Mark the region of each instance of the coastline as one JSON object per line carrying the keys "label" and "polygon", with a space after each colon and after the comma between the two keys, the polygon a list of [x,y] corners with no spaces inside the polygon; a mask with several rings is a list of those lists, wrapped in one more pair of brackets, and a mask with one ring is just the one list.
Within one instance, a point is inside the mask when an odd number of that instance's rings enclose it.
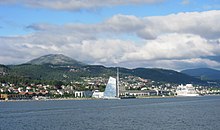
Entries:
{"label": "coastline", "polygon": [[[40,101],[60,101],[73,100],[77,100],[75,101],[80,100],[104,100],[101,98],[55,98],[51,99],[47,99],[33,100],[0,100],[0,102],[25,102]],[[146,96],[144,97],[136,97],[136,99],[148,99],[163,98],[179,98],[180,96]],[[211,96],[220,96],[220,95],[205,95],[201,96],[196,96],[196,97]],[[182,98],[186,97],[188,96],[181,96]],[[126,99],[121,99],[124,100],[128,100]]]}
{"label": "coastline", "polygon": [[93,98],[55,98],[51,99],[47,99],[33,100],[32,99],[26,100],[0,100],[0,102],[28,102],[31,101],[29,102],[36,101],[60,101],[64,100],[62,101],[69,100],[99,100],[101,99]]}
{"label": "coastline", "polygon": [[[64,100],[62,101],[69,100],[104,100],[101,98],[53,98],[51,99],[47,99],[33,100],[32,99],[28,100],[0,100],[0,102],[21,102],[36,101],[60,101]],[[147,97],[136,97],[136,99],[142,99],[147,98],[145,99],[156,98],[173,98],[177,96],[164,96],[166,97],[160,96],[149,96]]]}

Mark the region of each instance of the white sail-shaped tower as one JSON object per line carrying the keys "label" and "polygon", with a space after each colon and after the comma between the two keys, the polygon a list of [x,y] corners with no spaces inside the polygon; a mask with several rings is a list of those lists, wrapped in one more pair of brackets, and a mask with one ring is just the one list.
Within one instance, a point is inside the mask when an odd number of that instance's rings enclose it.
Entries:
{"label": "white sail-shaped tower", "polygon": [[106,86],[104,93],[104,98],[107,99],[113,99],[117,98],[117,93],[116,89],[117,91],[116,86],[116,78],[110,77]]}
{"label": "white sail-shaped tower", "polygon": [[104,99],[124,99],[137,98],[134,96],[120,96],[120,91],[119,87],[120,89],[119,76],[119,70],[117,67],[117,76],[116,78],[110,77],[106,86],[104,93]]}

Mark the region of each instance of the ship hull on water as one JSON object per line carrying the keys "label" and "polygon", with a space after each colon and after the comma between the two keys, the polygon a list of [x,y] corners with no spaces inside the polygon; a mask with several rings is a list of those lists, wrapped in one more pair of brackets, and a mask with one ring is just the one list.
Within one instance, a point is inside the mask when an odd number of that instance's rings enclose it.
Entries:
{"label": "ship hull on water", "polygon": [[102,99],[107,100],[117,100],[122,98],[114,97],[105,97]]}
{"label": "ship hull on water", "polygon": [[179,94],[176,96],[181,97],[192,97],[201,96],[198,94]]}
{"label": "ship hull on water", "polygon": [[179,85],[177,88],[176,93],[177,95],[175,96],[182,97],[189,97],[200,96],[196,91],[194,87],[193,88],[192,84],[188,84],[184,86],[183,85]]}
{"label": "ship hull on water", "polygon": [[133,96],[120,96],[120,99],[135,99],[137,97]]}

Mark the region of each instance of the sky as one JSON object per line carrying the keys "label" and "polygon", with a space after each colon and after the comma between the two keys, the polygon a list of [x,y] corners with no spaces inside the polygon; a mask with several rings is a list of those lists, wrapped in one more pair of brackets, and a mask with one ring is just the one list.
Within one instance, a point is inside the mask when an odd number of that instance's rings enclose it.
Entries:
{"label": "sky", "polygon": [[207,67],[216,69],[220,69],[220,0],[0,0],[0,64],[20,64],[41,56],[49,54],[63,54],[83,63],[110,66],[117,66],[131,68],[143,67],[144,68],[160,68],[177,70],[178,71],[186,69]]}

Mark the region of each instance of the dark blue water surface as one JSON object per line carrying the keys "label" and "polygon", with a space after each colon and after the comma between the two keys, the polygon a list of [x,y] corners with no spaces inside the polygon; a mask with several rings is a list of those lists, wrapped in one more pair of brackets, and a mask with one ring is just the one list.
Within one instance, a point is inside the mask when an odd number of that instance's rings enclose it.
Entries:
{"label": "dark blue water surface", "polygon": [[172,98],[138,99],[110,100],[80,100],[46,101],[37,101],[15,102],[0,102],[0,130],[76,130],[220,130],[220,96],[204,96],[202,97]]}

